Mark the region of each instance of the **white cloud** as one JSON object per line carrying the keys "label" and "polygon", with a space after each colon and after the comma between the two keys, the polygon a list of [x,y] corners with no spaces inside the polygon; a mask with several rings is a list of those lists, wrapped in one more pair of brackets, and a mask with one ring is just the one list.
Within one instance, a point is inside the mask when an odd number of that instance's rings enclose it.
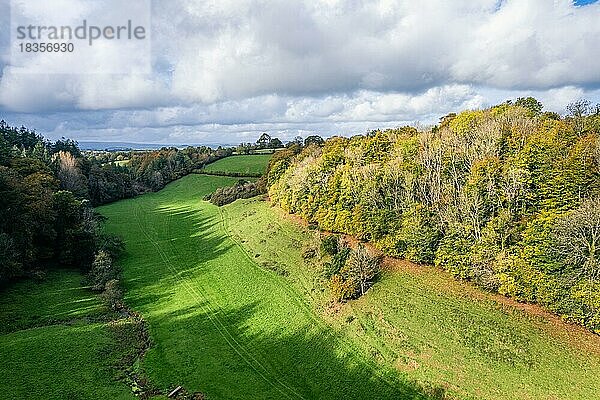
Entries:
{"label": "white cloud", "polygon": [[577,8],[568,0],[491,0],[473,1],[345,0],[299,1],[209,0],[198,2],[179,0],[155,0],[153,8],[153,74],[141,75],[27,75],[5,63],[0,80],[0,107],[18,120],[42,122],[28,113],[43,113],[50,135],[68,134],[88,127],[88,136],[115,135],[181,140],[228,134],[232,142],[263,129],[290,135],[321,130],[325,135],[416,121],[431,122],[450,111],[484,106],[512,97],[535,94],[551,109],[559,112],[569,102],[585,96],[599,99],[600,71],[594,61],[600,58],[600,23],[600,3]]}

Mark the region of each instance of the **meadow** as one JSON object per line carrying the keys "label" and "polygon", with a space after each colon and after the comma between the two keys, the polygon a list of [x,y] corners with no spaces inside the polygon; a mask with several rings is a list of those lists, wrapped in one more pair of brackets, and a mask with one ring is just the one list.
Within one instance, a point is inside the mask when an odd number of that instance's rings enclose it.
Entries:
{"label": "meadow", "polygon": [[25,281],[19,282],[4,290],[0,299],[0,397],[8,399],[84,399],[95,398],[118,399],[135,399],[129,386],[117,380],[113,367],[127,350],[121,347],[115,338],[106,318],[107,311],[96,296],[81,284],[82,276],[76,271],[53,271],[42,281]]}
{"label": "meadow", "polygon": [[313,311],[308,300],[287,280],[275,272],[260,267],[248,253],[226,234],[221,209],[200,199],[220,186],[233,184],[237,179],[200,175],[191,175],[170,184],[162,191],[101,207],[99,211],[108,218],[107,230],[124,238],[127,252],[120,262],[124,268],[123,284],[126,290],[125,300],[129,307],[139,312],[148,323],[150,335],[154,343],[139,366],[155,386],[164,391],[182,384],[189,393],[201,392],[211,399],[278,399],[289,398],[312,399],[365,399],[430,398],[427,393],[393,369],[379,366],[369,357],[362,356],[354,343],[344,340]]}
{"label": "meadow", "polygon": [[324,278],[313,260],[305,261],[302,255],[307,244],[314,243],[315,232],[270,203],[255,198],[236,202],[224,207],[229,233],[265,268],[277,271],[306,299],[315,312],[323,317],[341,337],[357,346],[365,357],[372,357],[384,368],[392,368],[403,376],[439,391],[443,388],[448,398],[469,399],[593,399],[600,393],[600,338],[580,327],[567,324],[536,307],[511,302],[497,295],[487,294],[469,284],[456,281],[451,275],[433,267],[422,267],[406,262],[388,260],[384,274],[365,296],[334,307],[329,303]]}
{"label": "meadow", "polygon": [[244,155],[230,156],[216,161],[205,166],[202,170],[203,171],[215,174],[222,173],[220,174],[227,175],[228,173],[247,174],[250,176],[259,176],[263,174],[272,155],[270,154],[256,154],[254,155]]}

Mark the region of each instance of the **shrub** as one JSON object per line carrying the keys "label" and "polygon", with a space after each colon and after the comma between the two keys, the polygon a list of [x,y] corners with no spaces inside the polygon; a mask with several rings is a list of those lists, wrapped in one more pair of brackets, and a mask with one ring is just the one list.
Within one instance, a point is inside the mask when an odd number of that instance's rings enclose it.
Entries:
{"label": "shrub", "polygon": [[113,264],[112,258],[108,252],[101,250],[96,255],[90,271],[87,276],[87,279],[93,290],[103,290],[109,281],[118,279],[120,272],[119,268]]}
{"label": "shrub", "polygon": [[356,283],[350,280],[345,279],[341,276],[336,274],[332,276],[329,282],[329,286],[333,297],[336,301],[341,301],[349,299],[353,297],[356,291]]}
{"label": "shrub", "polygon": [[103,291],[100,295],[101,299],[109,308],[113,310],[119,310],[122,306],[123,291],[120,288],[119,281],[115,279],[110,279],[106,284]]}
{"label": "shrub", "polygon": [[324,235],[321,239],[321,243],[320,247],[322,252],[327,255],[333,256],[337,254],[340,248],[339,244],[340,238],[338,235]]}
{"label": "shrub", "polygon": [[218,206],[229,204],[238,199],[244,199],[254,197],[264,193],[264,188],[256,182],[251,182],[241,179],[234,186],[218,188],[212,195],[207,196],[206,200],[208,200],[212,203]]}
{"label": "shrub", "polygon": [[323,264],[324,274],[326,278],[330,278],[334,275],[339,273],[345,265],[351,251],[348,247],[345,246],[335,254],[331,259],[331,261],[325,262]]}
{"label": "shrub", "polygon": [[99,248],[103,250],[109,254],[113,259],[117,259],[124,251],[124,244],[122,239],[114,235],[102,234],[99,238]]}
{"label": "shrub", "polygon": [[302,251],[302,258],[306,260],[311,259],[316,257],[318,253],[317,248],[311,244],[307,244],[303,246]]}

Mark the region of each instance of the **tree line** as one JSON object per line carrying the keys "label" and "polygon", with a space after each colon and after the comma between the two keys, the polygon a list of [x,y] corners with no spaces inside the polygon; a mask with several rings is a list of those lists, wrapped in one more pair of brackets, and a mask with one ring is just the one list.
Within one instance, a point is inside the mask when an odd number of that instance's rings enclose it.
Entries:
{"label": "tree line", "polygon": [[[297,214],[325,230],[351,234],[373,243],[386,254],[444,268],[458,278],[472,281],[484,288],[523,301],[541,304],[558,314],[594,330],[600,330],[600,107],[581,101],[570,105],[565,116],[543,111],[542,103],[533,98],[520,98],[490,108],[446,115],[435,127],[420,130],[410,127],[371,132],[350,138],[334,137],[321,144],[292,147],[277,153],[266,178],[270,198],[290,213]],[[334,267],[329,278],[343,291],[345,276],[341,266]]]}
{"label": "tree line", "polygon": [[78,268],[90,274],[91,284],[98,289],[115,276],[115,269],[112,262],[121,247],[117,238],[106,237],[101,231],[102,219],[92,207],[163,188],[166,184],[233,152],[232,148],[189,147],[184,149],[168,148],[153,151],[121,153],[116,156],[127,154],[127,165],[115,165],[112,155],[104,153],[82,153],[76,142],[65,138],[51,143],[35,132],[24,127],[12,127],[2,120],[0,129],[0,283],[23,276],[40,276],[49,268],[59,267]]}

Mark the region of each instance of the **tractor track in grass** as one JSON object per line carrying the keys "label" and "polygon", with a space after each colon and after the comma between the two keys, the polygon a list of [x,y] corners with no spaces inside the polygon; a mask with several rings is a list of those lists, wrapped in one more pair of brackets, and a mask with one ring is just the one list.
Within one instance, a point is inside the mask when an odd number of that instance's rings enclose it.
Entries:
{"label": "tractor track in grass", "polygon": [[[152,238],[147,231],[150,227],[143,215],[147,215],[137,201],[133,201],[133,215],[140,230],[147,239],[157,251],[163,263],[172,273],[175,280],[184,287],[190,296],[197,301],[202,310],[208,317],[211,323],[229,346],[247,365],[271,386],[287,398],[296,398],[305,399],[300,394],[288,386],[275,376],[271,380],[266,374],[273,375],[267,368],[250,353],[243,345],[238,342],[219,316],[219,313],[223,314],[222,309],[217,305],[219,311],[215,311],[210,305],[210,296],[202,289],[197,290],[184,279],[181,278],[181,272],[174,266],[172,261],[163,249],[159,241]],[[172,216],[172,212],[169,212],[166,222],[168,237],[170,230],[170,223]],[[179,254],[172,242],[170,240],[168,243],[174,253]],[[156,229],[151,230],[158,236]],[[263,373],[259,368],[265,372]]]}

